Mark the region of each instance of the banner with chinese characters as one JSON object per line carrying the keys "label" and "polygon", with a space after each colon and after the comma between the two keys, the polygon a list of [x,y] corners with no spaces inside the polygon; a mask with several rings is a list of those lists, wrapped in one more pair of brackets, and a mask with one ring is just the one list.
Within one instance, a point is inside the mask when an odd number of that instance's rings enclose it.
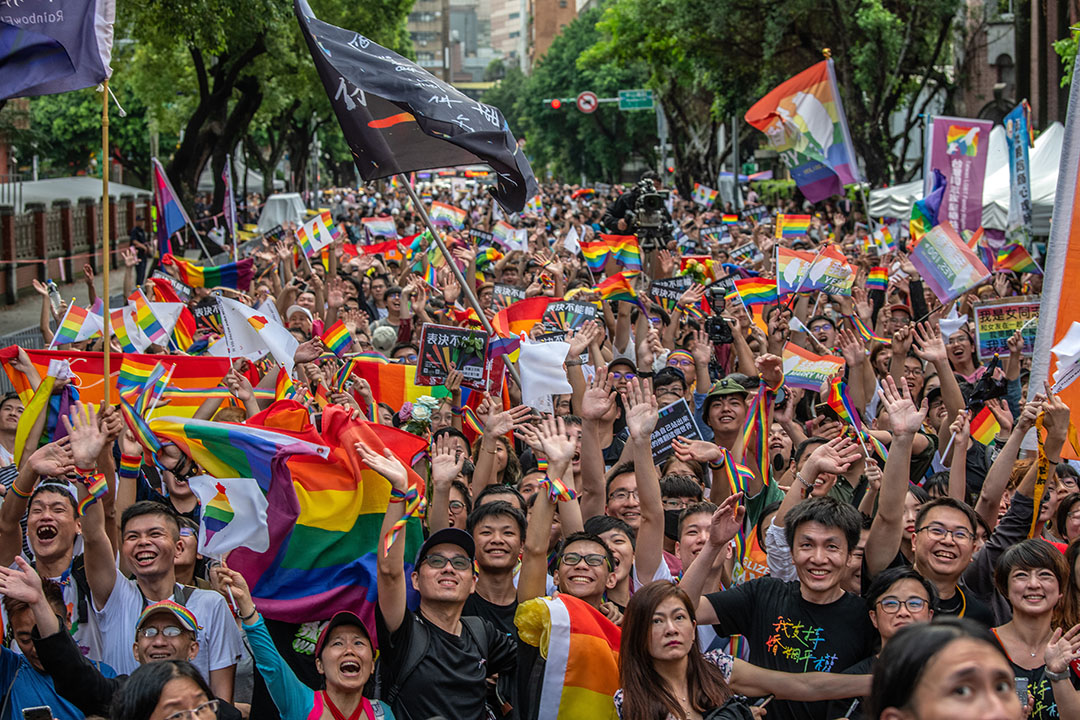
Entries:
{"label": "banner with chinese characters", "polygon": [[1033,147],[1033,135],[1030,120],[1031,106],[1024,100],[1005,117],[1004,124],[1009,154],[1010,180],[1011,191],[1007,223],[1007,231],[1012,241],[1021,244],[1026,248],[1030,249],[1032,222],[1031,189],[1029,159],[1029,148]]}
{"label": "banner with chinese characters", "polygon": [[1026,357],[1032,357],[1038,326],[1038,317],[1041,299],[1038,295],[1027,297],[1012,297],[985,303],[976,303],[973,308],[976,332],[977,353],[980,360],[990,360],[995,355],[1007,356],[1010,351],[1006,343],[1016,330],[1020,330],[1024,342],[1022,354]]}
{"label": "banner with chinese characters", "polygon": [[993,125],[991,121],[943,116],[935,116],[929,127],[929,151],[927,155],[927,165],[924,169],[924,196],[932,189],[929,185],[935,169],[941,171],[949,181],[938,214],[938,221],[948,221],[957,231],[976,230],[982,225],[982,197],[989,146],[989,136]]}
{"label": "banner with chinese characters", "polygon": [[450,370],[455,369],[463,374],[462,387],[480,390],[485,389],[485,359],[487,351],[488,339],[486,332],[450,326],[426,324],[422,328],[420,342],[420,354],[414,384],[427,386],[443,384]]}

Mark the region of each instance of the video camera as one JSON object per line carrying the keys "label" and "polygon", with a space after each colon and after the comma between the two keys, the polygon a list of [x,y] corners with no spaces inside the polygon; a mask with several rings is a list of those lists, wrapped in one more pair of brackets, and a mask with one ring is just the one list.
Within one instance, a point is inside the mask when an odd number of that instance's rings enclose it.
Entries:
{"label": "video camera", "polygon": [[626,213],[626,221],[634,230],[639,239],[641,251],[657,250],[659,240],[666,240],[672,237],[673,229],[672,221],[665,205],[669,197],[669,191],[663,190],[657,191],[651,179],[643,178],[637,184],[634,191],[636,195],[633,208]]}

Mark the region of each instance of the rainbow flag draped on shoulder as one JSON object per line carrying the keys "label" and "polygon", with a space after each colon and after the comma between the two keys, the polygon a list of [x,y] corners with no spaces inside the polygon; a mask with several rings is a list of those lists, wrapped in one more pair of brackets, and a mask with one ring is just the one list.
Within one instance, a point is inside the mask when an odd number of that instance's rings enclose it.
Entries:
{"label": "rainbow flag draped on shoulder", "polygon": [[621,631],[595,608],[573,596],[562,594],[555,598],[547,597],[533,599],[518,605],[514,620],[519,632],[520,641],[539,648],[541,656],[545,659],[543,679],[536,691],[537,717],[546,719],[573,720],[588,718],[606,719],[615,717],[614,694],[619,687],[619,650]]}

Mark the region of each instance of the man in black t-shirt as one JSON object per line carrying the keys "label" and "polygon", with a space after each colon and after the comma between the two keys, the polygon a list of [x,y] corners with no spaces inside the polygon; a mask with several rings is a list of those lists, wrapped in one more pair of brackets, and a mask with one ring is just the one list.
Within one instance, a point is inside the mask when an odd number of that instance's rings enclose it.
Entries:
{"label": "man in black t-shirt", "polygon": [[[842,590],[850,556],[859,541],[862,515],[851,506],[828,496],[804,501],[786,514],[785,533],[799,581],[787,582],[765,576],[725,591],[707,594],[697,606],[697,623],[712,624],[719,635],[742,634],[748,641],[751,663],[770,669],[788,672],[840,672],[871,654],[877,636],[861,599]],[[701,595],[703,580],[725,543],[725,534],[717,528],[680,583],[695,602]],[[770,720],[825,720],[827,702],[805,703],[774,701],[768,707]],[[714,527],[724,522],[720,510],[714,517]]]}
{"label": "man in black t-shirt", "polygon": [[467,518],[467,527],[476,544],[476,568],[478,572],[475,589],[466,599],[462,615],[484,618],[509,637],[516,638],[514,616],[517,606],[517,589],[514,582],[514,575],[524,539],[526,522],[523,512],[504,501],[495,501],[478,505]]}

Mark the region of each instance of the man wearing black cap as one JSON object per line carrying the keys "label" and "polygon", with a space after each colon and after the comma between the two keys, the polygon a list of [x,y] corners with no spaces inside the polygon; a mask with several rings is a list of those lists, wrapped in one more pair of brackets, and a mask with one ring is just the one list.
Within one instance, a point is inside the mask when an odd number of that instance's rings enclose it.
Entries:
{"label": "man wearing black cap", "polygon": [[[383,686],[382,696],[399,720],[429,718],[438,716],[477,720],[486,718],[486,679],[492,675],[514,671],[517,644],[487,621],[476,617],[462,617],[463,606],[477,584],[473,568],[475,545],[471,535],[457,528],[444,528],[431,535],[418,551],[411,579],[421,598],[417,613],[406,608],[407,585],[404,570],[405,531],[403,527],[385,555],[378,553],[376,622]],[[407,470],[398,460],[381,455],[358,442],[357,449],[366,464],[391,482],[391,499],[379,537],[385,536],[403,516],[403,501],[408,488]]]}

